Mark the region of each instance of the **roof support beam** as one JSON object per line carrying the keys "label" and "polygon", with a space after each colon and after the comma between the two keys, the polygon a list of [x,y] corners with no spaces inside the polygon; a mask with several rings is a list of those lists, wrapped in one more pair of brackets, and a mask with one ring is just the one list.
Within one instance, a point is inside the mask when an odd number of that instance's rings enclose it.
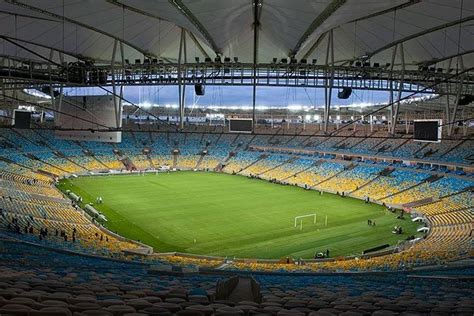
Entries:
{"label": "roof support beam", "polygon": [[[139,9],[135,7],[127,5],[117,0],[107,0],[107,2],[113,5],[118,6],[126,10],[155,19],[159,21],[165,21],[171,23],[173,23],[165,19],[158,16],[145,11]],[[208,57],[207,53],[204,51],[202,47],[196,39],[196,45],[205,56]],[[168,58],[161,56],[157,56],[160,58],[164,60],[169,63],[173,63],[173,61]],[[190,37],[195,39],[195,35],[188,31]]]}
{"label": "roof support beam", "polygon": [[324,121],[324,133],[327,133],[329,118],[331,105],[332,93],[334,81],[334,46],[333,31],[332,28],[329,32],[327,47],[326,54],[326,72],[330,69],[330,77],[328,82],[328,74],[326,74],[325,78],[325,98]]}
{"label": "roof support beam", "polygon": [[[449,115],[449,121],[447,122],[448,126],[448,136],[451,136],[454,128],[454,123],[456,120],[457,113],[461,96],[461,91],[463,87],[463,82],[464,76],[461,76],[457,87],[456,96],[456,100],[454,106],[453,112]],[[458,56],[458,63],[459,69],[462,73],[464,70],[464,65],[462,56]],[[448,113],[450,112],[449,105],[449,101],[448,101],[447,107],[448,105]],[[449,100],[449,95],[447,98]]]}
{"label": "roof support beam", "polygon": [[[397,102],[393,102],[393,89],[390,90],[391,98],[390,103],[392,104],[390,109],[391,117],[391,128],[390,132],[393,136],[395,134],[399,113],[400,104],[400,100],[402,96],[405,72],[405,59],[403,43],[399,43],[400,52],[401,70],[400,79],[398,83],[399,85],[398,93],[397,98]],[[392,66],[394,62],[397,50],[397,46],[395,46],[392,58]],[[393,79],[390,86],[392,86]]]}
{"label": "roof support beam", "polygon": [[[374,13],[370,14],[366,16],[362,17],[356,19],[345,23],[346,24],[350,23],[354,23],[385,14],[394,11],[405,8],[418,3],[422,1],[420,0],[408,0],[407,2],[391,8]],[[326,32],[322,34],[318,37],[318,38],[304,55],[301,59],[307,59],[319,45],[327,34],[327,32]],[[348,61],[349,63],[352,61]]]}
{"label": "roof support beam", "polygon": [[327,36],[328,32],[324,32],[326,33],[321,34],[318,38],[313,44],[307,52],[303,55],[302,59],[307,59],[314,51],[320,44],[324,39]]}
{"label": "roof support beam", "polygon": [[405,8],[421,2],[421,0],[410,0],[405,3],[390,8],[358,18],[353,20],[349,22],[346,23],[349,23],[358,22],[385,14]]}
{"label": "roof support beam", "polygon": [[330,4],[316,17],[307,29],[300,38],[294,48],[289,53],[290,57],[294,57],[299,51],[302,46],[306,41],[321,24],[325,21],[336,11],[343,5],[345,4],[347,0],[332,0]]}
{"label": "roof support beam", "polygon": [[397,45],[393,48],[392,52],[392,56],[390,65],[389,78],[389,85],[390,89],[389,94],[389,104],[391,104],[390,109],[390,115],[388,123],[388,131],[390,134],[391,130],[392,121],[393,115],[392,117],[393,109],[394,91],[394,87],[393,72],[396,56],[398,45]]}
{"label": "roof support beam", "polygon": [[472,50],[469,50],[457,53],[452,55],[446,56],[440,58],[436,58],[428,60],[418,62],[417,65],[432,65],[437,63],[440,62],[462,56],[469,54],[474,53],[474,49],[470,49]]}
{"label": "roof support beam", "polygon": [[262,0],[253,0],[253,21],[254,19],[253,26],[253,32],[254,30],[253,37],[253,83],[252,106],[252,120],[253,118],[252,132],[256,133],[255,132],[257,122],[256,115],[256,98],[257,76],[258,50],[258,39],[260,24],[260,17],[262,4]]}
{"label": "roof support beam", "polygon": [[[121,118],[122,110],[121,112],[122,106],[122,99],[116,96],[117,94],[117,87],[115,81],[115,63],[117,52],[117,47],[119,43],[116,39],[114,43],[112,54],[110,62],[111,66],[112,89],[113,93],[114,109],[115,114],[116,126],[117,128],[121,127]],[[123,86],[121,86],[120,89],[120,96],[122,96],[123,92]],[[121,54],[123,54],[123,52],[120,48]],[[123,60],[123,55],[122,55],[121,59]]]}
{"label": "roof support beam", "polygon": [[431,33],[447,28],[460,24],[473,20],[474,20],[474,14],[461,19],[453,21],[433,27],[410,35],[399,39],[381,47],[367,54],[367,59],[379,53],[397,45],[422,36]]}
{"label": "roof support beam", "polygon": [[46,45],[27,40],[15,38],[10,36],[0,35],[0,38],[10,42],[9,40],[17,42],[20,42],[40,47],[50,50],[53,50],[63,54],[66,55],[70,56],[79,60],[86,61],[94,60],[103,62],[105,61],[103,60],[97,60],[91,57],[88,57],[83,55],[70,52],[56,48]]}
{"label": "roof support beam", "polygon": [[209,54],[206,52],[195,36],[192,32],[188,31],[187,32],[189,36],[196,46],[206,58],[210,58]]}
{"label": "roof support beam", "polygon": [[169,21],[165,19],[145,11],[144,11],[132,6],[130,6],[121,2],[117,0],[105,0],[109,3],[113,5],[118,6],[124,9],[143,15],[149,17],[159,20],[166,21],[170,22]]}
{"label": "roof support beam", "polygon": [[3,65],[4,67],[4,61],[9,60],[16,62],[28,64],[44,65],[46,66],[50,64],[49,62],[44,62],[34,59],[20,57],[7,55],[4,54],[0,54],[0,65]]}
{"label": "roof support beam", "polygon": [[186,86],[182,80],[182,68],[181,66],[184,61],[185,64],[187,60],[186,49],[186,36],[185,29],[181,28],[179,48],[178,59],[178,94],[180,126],[180,130],[184,129],[185,104],[185,90]]}
{"label": "roof support beam", "polygon": [[134,49],[139,52],[145,56],[150,56],[157,57],[156,55],[141,48],[113,34],[104,31],[94,27],[73,19],[54,13],[50,11],[39,8],[16,0],[4,0],[8,3],[45,15],[62,21],[62,20],[67,22],[90,30],[109,37],[118,41],[122,42],[126,45]]}
{"label": "roof support beam", "polygon": [[220,48],[217,46],[214,40],[208,31],[204,26],[190,10],[185,6],[181,0],[169,0],[170,4],[174,6],[177,10],[189,20],[199,31],[208,42],[209,43],[216,54],[220,54],[221,52]]}
{"label": "roof support beam", "polygon": [[[53,64],[59,67],[62,67],[62,65],[53,61],[51,58],[49,59],[41,55],[26,47],[25,46],[15,42],[15,41],[5,37],[3,37],[4,40],[18,47],[19,47],[33,55],[38,57],[44,60],[49,62],[48,68],[52,64]],[[53,49],[50,49],[50,55],[51,57],[54,51]]]}
{"label": "roof support beam", "polygon": [[[56,108],[57,109],[59,107],[56,101],[54,90],[52,82],[50,82],[49,89],[51,100],[51,104],[52,108]],[[50,52],[49,59],[52,60],[53,60],[54,56],[54,50],[51,49]],[[59,116],[57,116],[56,115],[55,122],[59,123],[60,121],[60,120]],[[48,70],[51,71],[51,64],[48,64]],[[43,118],[43,115],[41,115],[41,118]],[[43,109],[42,111],[44,111]],[[59,113],[57,114],[59,115]]]}
{"label": "roof support beam", "polygon": [[62,121],[60,117],[62,112],[63,96],[64,98],[63,91],[63,87],[61,84],[59,91],[59,97],[57,102],[54,101],[56,101],[54,95],[54,91],[51,85],[50,87],[50,91],[52,95],[52,102],[54,102],[52,105],[52,108],[55,108],[57,112],[55,116],[56,118],[54,123],[55,125]]}
{"label": "roof support beam", "polygon": [[33,19],[39,20],[52,22],[56,23],[60,23],[60,21],[54,19],[45,18],[37,16],[20,13],[13,12],[2,10],[0,10],[0,14],[4,14],[11,15],[17,17],[21,17]]}

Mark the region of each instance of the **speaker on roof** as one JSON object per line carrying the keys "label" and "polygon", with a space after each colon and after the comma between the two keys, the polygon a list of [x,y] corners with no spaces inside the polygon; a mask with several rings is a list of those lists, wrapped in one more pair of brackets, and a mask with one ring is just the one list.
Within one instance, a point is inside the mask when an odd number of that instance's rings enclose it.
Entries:
{"label": "speaker on roof", "polygon": [[474,102],[474,95],[464,95],[462,96],[461,96],[458,103],[460,106],[464,106],[469,104],[473,102]]}
{"label": "speaker on roof", "polygon": [[195,90],[195,94],[201,96],[205,95],[205,86],[204,86],[200,83],[196,83],[194,86]]}
{"label": "speaker on roof", "polygon": [[348,99],[350,96],[352,92],[352,88],[348,87],[344,87],[343,89],[338,92],[338,98],[341,99]]}

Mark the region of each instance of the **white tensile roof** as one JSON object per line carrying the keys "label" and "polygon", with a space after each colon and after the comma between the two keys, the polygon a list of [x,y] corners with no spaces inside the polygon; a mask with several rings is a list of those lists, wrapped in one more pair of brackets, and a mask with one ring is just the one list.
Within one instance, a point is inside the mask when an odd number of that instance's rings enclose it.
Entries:
{"label": "white tensile roof", "polygon": [[[194,62],[195,56],[203,60],[206,54],[214,59],[217,51],[221,56],[238,57],[241,62],[253,62],[253,33],[254,17],[252,0],[5,0],[0,3],[0,55],[13,56],[37,60],[41,60],[36,53],[60,62],[59,52],[63,52],[65,61],[71,61],[80,56],[99,61],[110,62],[116,39],[123,44],[124,57],[133,63],[135,59],[143,59],[145,55],[172,62],[177,60],[181,30],[186,30],[186,54],[189,62]],[[337,64],[345,64],[363,56],[372,56],[371,61],[383,64],[391,62],[393,46],[398,43],[403,43],[406,63],[412,65],[439,61],[437,67],[446,67],[451,57],[462,56],[464,67],[473,66],[474,40],[474,0],[260,0],[258,36],[258,62],[271,62],[273,58],[287,58],[292,55],[297,59],[306,58],[309,63],[315,58],[320,65],[326,61],[327,32],[333,29],[334,47],[334,59]],[[14,45],[11,40],[23,46]],[[121,59],[119,52],[115,59]]]}

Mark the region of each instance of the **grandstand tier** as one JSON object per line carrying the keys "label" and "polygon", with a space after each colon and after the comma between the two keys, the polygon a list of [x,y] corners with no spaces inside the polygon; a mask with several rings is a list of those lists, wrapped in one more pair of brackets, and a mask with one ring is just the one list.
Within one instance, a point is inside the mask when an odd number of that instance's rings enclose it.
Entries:
{"label": "grandstand tier", "polygon": [[[238,174],[330,192],[344,193],[357,198],[366,199],[395,208],[402,208],[425,219],[429,232],[426,238],[418,241],[406,250],[381,257],[348,259],[343,261],[311,262],[303,266],[274,263],[236,261],[227,265],[225,269],[268,271],[276,270],[295,271],[345,271],[397,270],[469,257],[472,252],[469,237],[471,233],[473,212],[472,191],[474,181],[470,175],[461,176],[455,173],[428,170],[409,165],[363,160],[344,161],[333,155],[302,155],[297,152],[282,154],[240,148],[237,152],[228,139],[233,137],[225,134],[213,136],[214,142],[201,143],[197,140],[211,138],[209,134],[170,135],[165,138],[158,133],[147,138],[151,152],[148,156],[143,154],[143,145],[139,142],[127,141],[121,144],[121,158],[131,160],[135,168],[129,172],[157,171],[196,169],[214,171],[220,164],[223,172]],[[99,254],[109,257],[136,260],[136,252],[149,252],[146,245],[128,241],[102,228],[85,212],[72,205],[52,183],[55,177],[71,174],[88,175],[98,172],[124,172],[127,168],[118,158],[114,146],[103,143],[96,149],[90,142],[61,141],[61,150],[68,153],[68,159],[58,159],[51,148],[19,136],[18,132],[12,129],[4,129],[3,139],[15,139],[18,145],[13,155],[10,148],[4,148],[0,155],[10,159],[8,163],[3,162],[0,183],[2,191],[2,230],[10,236],[16,233],[29,232],[15,237],[22,239],[87,253]],[[146,260],[167,260],[174,265],[187,264],[190,260],[185,257],[163,257],[159,254],[148,256]],[[268,145],[268,136],[242,136],[249,144]],[[190,261],[197,265],[218,267],[223,259],[212,261],[203,258]],[[54,134],[43,129],[40,136],[49,143],[54,143]],[[88,168],[70,168],[70,160],[81,162]],[[45,166],[57,170],[62,170],[60,174],[44,173]],[[180,149],[176,157],[171,156],[170,148]],[[25,174],[15,166],[25,166],[29,172]],[[176,146],[176,139],[186,139],[186,143]],[[89,156],[84,151],[75,149],[78,145],[88,149]],[[208,149],[206,156],[198,155],[204,148]],[[95,163],[87,164],[85,159],[95,159]],[[132,139],[131,133],[125,133],[125,139]],[[34,160],[30,154],[34,154],[41,160]],[[216,162],[209,168],[209,161]],[[112,166],[111,161],[119,162]]]}

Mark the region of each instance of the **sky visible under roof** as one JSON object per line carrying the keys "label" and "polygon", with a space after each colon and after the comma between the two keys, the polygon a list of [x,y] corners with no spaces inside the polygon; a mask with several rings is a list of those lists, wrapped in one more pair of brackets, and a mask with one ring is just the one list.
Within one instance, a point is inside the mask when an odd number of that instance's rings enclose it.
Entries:
{"label": "sky visible under roof", "polygon": [[[288,108],[298,110],[308,108],[319,108],[324,107],[324,89],[320,88],[284,87],[257,87],[257,99],[256,103],[257,109]],[[246,86],[213,86],[207,85],[205,89],[205,96],[195,96],[193,85],[186,87],[186,106],[200,108],[237,108],[252,109],[252,87]],[[127,86],[124,90],[124,99],[146,108],[157,106],[162,107],[177,107],[178,101],[178,86]],[[344,100],[337,97],[338,90],[333,90],[332,103],[334,107],[341,106],[366,107],[372,104],[380,104],[389,102],[389,91],[353,90],[352,94],[348,99]],[[71,96],[96,95],[104,94],[104,91],[97,88],[75,88],[66,90],[66,94]],[[410,93],[403,93],[404,97]]]}

